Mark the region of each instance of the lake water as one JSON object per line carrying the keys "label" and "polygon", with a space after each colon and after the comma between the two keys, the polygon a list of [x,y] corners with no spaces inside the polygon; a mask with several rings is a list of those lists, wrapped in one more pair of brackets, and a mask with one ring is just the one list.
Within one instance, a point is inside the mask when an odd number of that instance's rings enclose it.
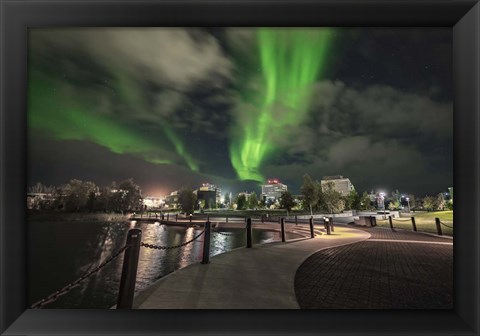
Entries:
{"label": "lake water", "polygon": [[[30,305],[70,283],[98,265],[124,246],[128,229],[138,228],[142,230],[142,241],[146,243],[165,246],[176,245],[191,239],[203,230],[203,228],[187,228],[148,223],[124,222],[30,222],[29,226],[28,263],[28,296]],[[81,285],[44,308],[109,308],[116,303],[123,261],[123,254],[85,281]],[[143,290],[156,280],[178,269],[201,260],[203,239],[203,235],[194,242],[178,249],[160,250],[141,247],[137,275],[136,292]],[[211,232],[211,256],[244,246],[246,242],[245,230],[231,230],[240,234],[228,237]],[[278,232],[253,230],[253,244],[259,244],[281,239]]]}

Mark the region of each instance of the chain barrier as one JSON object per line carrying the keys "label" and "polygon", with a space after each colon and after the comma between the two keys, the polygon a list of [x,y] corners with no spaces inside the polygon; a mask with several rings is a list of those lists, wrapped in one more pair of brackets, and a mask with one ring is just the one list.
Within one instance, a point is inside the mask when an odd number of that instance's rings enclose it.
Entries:
{"label": "chain barrier", "polygon": [[376,221],[388,221],[388,219],[376,219]]}
{"label": "chain barrier", "polygon": [[440,222],[441,224],[448,228],[453,229],[454,229],[453,226],[449,226],[444,223],[441,221]]}
{"label": "chain barrier", "polygon": [[115,259],[129,247],[126,244],[124,247],[114,254],[107,259],[92,270],[86,273],[82,276],[76,280],[72,282],[41,300],[35,303],[31,307],[31,309],[41,309],[45,306],[55,301],[60,297],[68,293],[72,290],[80,285],[80,283],[93,275],[99,271],[108,264]]}
{"label": "chain barrier", "polygon": [[401,221],[406,222],[407,221],[411,221],[411,219],[402,219],[392,218],[392,220],[397,221]]}
{"label": "chain barrier", "polygon": [[141,242],[141,246],[147,248],[162,250],[166,250],[173,249],[185,246],[191,243],[197,239],[203,234],[204,234],[205,230],[204,230],[201,232],[196,236],[192,239],[188,241],[178,245],[170,246],[161,246],[150,244],[146,244],[148,243]]}

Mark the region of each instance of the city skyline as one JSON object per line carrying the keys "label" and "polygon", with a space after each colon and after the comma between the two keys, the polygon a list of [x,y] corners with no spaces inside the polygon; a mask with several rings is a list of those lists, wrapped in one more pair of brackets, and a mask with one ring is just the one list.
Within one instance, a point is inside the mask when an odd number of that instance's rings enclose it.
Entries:
{"label": "city skyline", "polygon": [[453,184],[452,34],[450,29],[437,28],[353,29],[339,28],[301,29],[200,29],[90,28],[86,29],[32,29],[29,36],[29,185],[39,182],[57,185],[74,178],[92,181],[99,185],[132,177],[142,187],[145,195],[164,194],[186,185],[195,186],[207,181],[230,191],[252,190],[269,177],[278,177],[297,194],[305,173],[318,180],[327,175],[342,175],[350,178],[358,190],[400,190],[417,195],[436,194]]}

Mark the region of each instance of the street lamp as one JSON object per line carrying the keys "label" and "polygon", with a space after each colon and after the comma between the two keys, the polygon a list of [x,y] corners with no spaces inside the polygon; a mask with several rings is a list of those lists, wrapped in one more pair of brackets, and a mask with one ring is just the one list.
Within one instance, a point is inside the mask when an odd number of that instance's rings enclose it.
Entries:
{"label": "street lamp", "polygon": [[408,211],[410,214],[410,206],[409,201],[409,197],[406,197],[408,207]]}
{"label": "street lamp", "polygon": [[379,194],[381,198],[383,211],[384,216],[384,220],[386,218],[385,211],[385,203],[384,198],[385,194],[384,192],[380,192],[380,194]]}

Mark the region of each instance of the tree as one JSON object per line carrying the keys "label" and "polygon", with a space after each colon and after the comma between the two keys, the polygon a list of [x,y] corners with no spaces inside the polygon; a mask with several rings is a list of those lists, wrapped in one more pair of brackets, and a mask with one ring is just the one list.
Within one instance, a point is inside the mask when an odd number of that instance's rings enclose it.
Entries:
{"label": "tree", "polygon": [[71,179],[68,184],[62,186],[59,195],[56,197],[59,197],[59,202],[61,202],[64,210],[68,212],[78,212],[87,210],[87,202],[90,194],[96,192],[97,188],[95,184],[91,182],[85,182],[75,179]]}
{"label": "tree", "polygon": [[445,200],[444,195],[443,193],[439,193],[437,196],[436,201],[436,209],[439,210],[444,210],[446,205],[446,201]]}
{"label": "tree", "polygon": [[245,210],[247,206],[247,200],[245,195],[243,194],[237,196],[235,204],[236,202],[237,206],[237,210]]}
{"label": "tree", "polygon": [[38,193],[53,194],[55,191],[55,187],[53,186],[47,186],[39,182],[36,183],[36,184],[28,188],[28,192],[31,193]]}
{"label": "tree", "polygon": [[301,187],[301,193],[304,197],[304,202],[310,210],[312,216],[313,214],[313,209],[317,204],[320,198],[321,194],[321,188],[318,182],[313,180],[308,174],[305,174],[303,178],[303,184]]}
{"label": "tree", "polygon": [[364,192],[360,198],[360,201],[359,210],[370,210],[371,208],[371,200],[367,192]]}
{"label": "tree", "polygon": [[248,208],[251,209],[256,209],[258,206],[258,200],[257,196],[255,192],[254,192],[250,194],[248,198]]}
{"label": "tree", "polygon": [[391,210],[395,210],[400,208],[400,202],[398,200],[394,199],[389,202],[388,209]]}
{"label": "tree", "polygon": [[287,212],[292,210],[291,209],[295,206],[295,201],[291,193],[287,191],[286,191],[282,193],[280,199],[280,208],[283,209],[287,210]]}
{"label": "tree", "polygon": [[435,209],[436,205],[436,199],[430,196],[427,196],[423,198],[423,208],[427,210],[427,211],[431,211]]}
{"label": "tree", "polygon": [[119,200],[120,211],[124,213],[128,211],[136,211],[141,209],[143,204],[142,199],[141,190],[139,186],[135,184],[132,178],[119,182],[118,189],[116,193]]}
{"label": "tree", "polygon": [[345,205],[345,209],[348,210],[359,210],[360,208],[361,198],[355,190],[352,190],[347,196],[343,197],[343,198]]}
{"label": "tree", "polygon": [[329,213],[339,213],[345,209],[345,203],[342,197],[341,193],[337,192],[334,188],[333,183],[327,183],[323,191],[323,196],[321,199],[322,204],[322,208]]}
{"label": "tree", "polygon": [[196,196],[191,188],[183,188],[179,191],[178,196],[178,202],[182,211],[186,214],[190,214],[193,213],[197,198],[196,197]]}

